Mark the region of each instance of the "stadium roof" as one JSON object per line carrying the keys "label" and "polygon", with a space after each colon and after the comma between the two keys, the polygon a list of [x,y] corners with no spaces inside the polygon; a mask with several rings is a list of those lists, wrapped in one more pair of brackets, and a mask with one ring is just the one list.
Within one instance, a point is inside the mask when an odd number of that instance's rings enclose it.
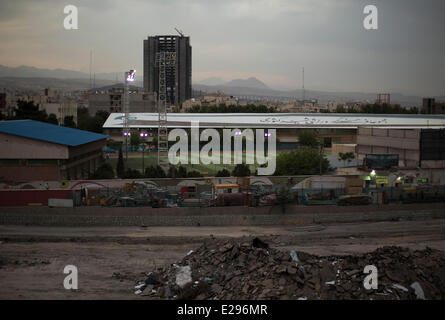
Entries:
{"label": "stadium roof", "polygon": [[0,121],[0,133],[4,133],[47,142],[70,146],[77,146],[107,138],[108,136],[87,131],[70,128],[32,120],[15,120],[11,121]]}
{"label": "stadium roof", "polygon": [[[199,121],[199,127],[204,128],[321,128],[350,128],[355,129],[360,126],[368,126],[384,128],[404,128],[408,129],[423,128],[445,128],[445,115],[403,114],[343,114],[321,113],[268,113],[238,113],[234,114],[228,113],[170,113],[167,115],[168,123],[167,127],[174,128],[190,128],[192,121]],[[129,124],[131,128],[157,128],[158,113],[131,113],[129,117]],[[111,113],[102,128],[123,128],[123,113]]]}

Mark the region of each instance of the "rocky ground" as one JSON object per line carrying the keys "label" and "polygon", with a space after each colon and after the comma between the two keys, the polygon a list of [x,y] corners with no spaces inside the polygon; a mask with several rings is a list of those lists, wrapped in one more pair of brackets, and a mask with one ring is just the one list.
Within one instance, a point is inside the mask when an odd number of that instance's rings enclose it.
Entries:
{"label": "rocky ground", "polygon": [[[411,286],[415,281],[419,283],[427,299],[442,299],[443,275],[438,269],[443,255],[436,250],[445,250],[445,220],[436,219],[421,221],[394,221],[367,223],[346,223],[297,227],[293,226],[187,227],[77,227],[73,228],[20,226],[0,226],[0,299],[157,299],[169,297],[173,299],[184,298],[235,298],[239,296],[250,298],[316,299],[320,298],[337,299],[371,298],[382,299],[397,299],[396,293],[401,299],[412,299],[417,298]],[[369,294],[363,288],[363,263],[374,263],[378,270],[379,287],[377,291]],[[174,286],[178,269],[173,264],[184,267],[189,263],[193,282],[190,290],[176,292]],[[69,264],[77,265],[79,272],[79,289],[74,291],[65,290],[63,268]],[[147,280],[149,271],[156,273],[163,284],[145,288],[141,294],[136,296],[134,287],[141,280]],[[251,242],[256,236],[269,245],[270,249],[252,248]],[[220,265],[232,270],[233,279],[226,278],[227,273],[215,273]],[[296,251],[299,263],[291,260],[290,253],[292,249]],[[195,281],[208,289],[195,291]],[[411,249],[384,248],[393,246]],[[166,285],[170,281],[170,296]],[[234,258],[229,258],[233,250]],[[248,269],[256,267],[247,274]]]}
{"label": "rocky ground", "polygon": [[[276,250],[259,238],[231,240],[220,240],[212,238],[208,240],[194,252],[190,251],[188,255],[179,262],[167,267],[162,267],[150,273],[141,289],[147,296],[174,299],[327,299],[445,299],[445,252],[428,248],[416,251],[399,247],[383,247],[367,254],[340,256],[327,256],[321,257],[303,252]],[[363,284],[366,276],[363,269],[368,265],[375,266],[377,271],[377,288],[366,289]]]}

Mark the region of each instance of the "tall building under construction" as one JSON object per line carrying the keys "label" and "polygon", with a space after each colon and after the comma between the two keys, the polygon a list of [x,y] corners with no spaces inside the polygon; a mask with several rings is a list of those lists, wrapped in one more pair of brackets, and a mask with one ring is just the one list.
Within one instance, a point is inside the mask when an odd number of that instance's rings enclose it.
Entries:
{"label": "tall building under construction", "polygon": [[191,80],[192,76],[192,63],[191,54],[190,37],[169,35],[150,36],[144,40],[144,65],[144,90],[159,93],[159,68],[157,62],[157,53],[164,52],[174,52],[176,55],[175,63],[170,65],[166,66],[165,71],[167,103],[177,105],[186,100],[191,98],[192,90]]}

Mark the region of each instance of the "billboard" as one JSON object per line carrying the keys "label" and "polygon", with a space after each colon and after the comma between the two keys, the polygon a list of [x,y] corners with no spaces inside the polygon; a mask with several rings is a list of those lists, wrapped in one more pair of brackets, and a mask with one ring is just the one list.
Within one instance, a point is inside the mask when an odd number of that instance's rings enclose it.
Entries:
{"label": "billboard", "polygon": [[367,167],[372,168],[384,168],[397,167],[398,165],[399,159],[399,155],[397,154],[366,154],[365,161]]}

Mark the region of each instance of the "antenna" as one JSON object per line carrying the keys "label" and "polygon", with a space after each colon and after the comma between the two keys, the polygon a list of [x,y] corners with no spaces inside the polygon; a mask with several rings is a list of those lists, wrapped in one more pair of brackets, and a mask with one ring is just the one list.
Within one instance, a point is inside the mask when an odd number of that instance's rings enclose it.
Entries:
{"label": "antenna", "polygon": [[304,66],[302,69],[302,99],[304,104],[305,96],[305,91],[304,80],[305,82],[304,75]]}
{"label": "antenna", "polygon": [[179,30],[176,28],[174,28],[178,33],[181,37],[184,37],[184,35],[182,31],[183,30]]}
{"label": "antenna", "polygon": [[90,81],[89,86],[91,90],[92,88],[92,50],[90,50],[90,62],[89,67]]}

